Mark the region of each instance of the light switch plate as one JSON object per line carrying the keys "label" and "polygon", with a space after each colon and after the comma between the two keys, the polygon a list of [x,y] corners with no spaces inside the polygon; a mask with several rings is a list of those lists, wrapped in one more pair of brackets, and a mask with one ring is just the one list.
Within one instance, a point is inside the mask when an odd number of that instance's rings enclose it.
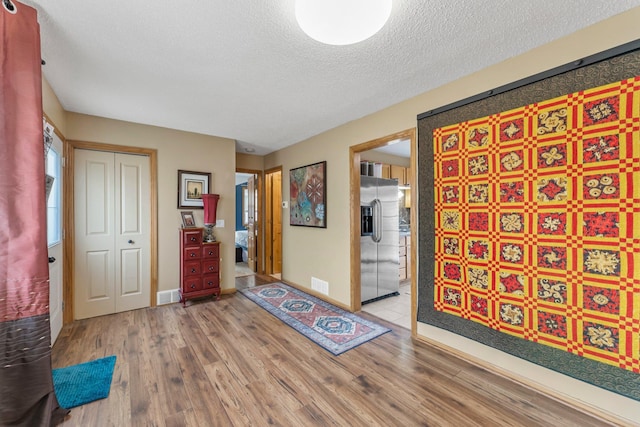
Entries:
{"label": "light switch plate", "polygon": [[282,208],[287,209],[288,207],[288,201],[282,201]]}
{"label": "light switch plate", "polygon": [[225,222],[224,220],[216,220],[216,227],[219,228],[224,228]]}

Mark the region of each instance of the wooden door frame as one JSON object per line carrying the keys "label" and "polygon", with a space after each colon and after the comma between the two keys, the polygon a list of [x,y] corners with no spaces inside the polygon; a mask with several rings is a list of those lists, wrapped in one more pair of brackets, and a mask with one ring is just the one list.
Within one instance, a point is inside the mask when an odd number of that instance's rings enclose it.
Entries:
{"label": "wooden door frame", "polygon": [[361,258],[360,233],[360,153],[373,149],[389,145],[400,140],[409,140],[411,149],[410,162],[410,189],[412,209],[410,213],[411,229],[411,322],[412,335],[417,337],[417,325],[416,321],[417,299],[416,249],[417,211],[416,171],[417,163],[417,140],[415,127],[406,130],[356,145],[350,147],[349,155],[350,167],[350,230],[351,250],[350,254],[351,296],[351,310],[355,312],[361,310],[361,272],[360,268]]}
{"label": "wooden door frame", "polygon": [[74,226],[74,166],[75,149],[82,149],[107,152],[142,155],[149,157],[150,163],[150,210],[151,214],[150,223],[150,307],[156,307],[158,280],[158,219],[157,150],[153,149],[73,140],[69,140],[66,156],[66,162],[64,176],[63,202],[65,207],[64,224],[65,235],[64,258],[64,265],[66,277],[64,281],[63,298],[64,303],[63,318],[63,324],[71,323],[74,319],[74,277],[73,270],[75,261],[74,256],[75,243]]}
{"label": "wooden door frame", "polygon": [[257,203],[256,209],[259,215],[259,220],[254,224],[257,228],[256,239],[257,255],[256,264],[257,262],[256,274],[264,274],[265,268],[264,262],[263,233],[264,218],[263,201],[264,194],[263,185],[263,171],[259,170],[242,168],[236,168],[236,173],[254,174],[257,178],[256,186],[257,192],[256,204]]}
{"label": "wooden door frame", "polygon": [[[282,166],[275,167],[265,170],[265,236],[265,266],[269,266],[265,270],[265,274],[273,274],[273,262],[268,263],[267,259],[273,260],[272,253],[273,255],[272,234],[273,226],[267,228],[268,220],[267,222],[268,217],[266,213],[267,209],[271,210],[275,207],[273,203],[272,191],[266,186],[268,176],[279,172],[281,176],[281,184],[282,182],[282,176],[283,170]],[[282,196],[282,190],[281,192],[281,198]]]}

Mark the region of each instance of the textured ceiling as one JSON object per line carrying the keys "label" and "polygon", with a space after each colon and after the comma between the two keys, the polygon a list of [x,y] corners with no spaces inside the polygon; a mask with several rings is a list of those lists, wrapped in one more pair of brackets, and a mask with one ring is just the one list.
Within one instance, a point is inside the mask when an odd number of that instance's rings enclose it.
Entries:
{"label": "textured ceiling", "polygon": [[325,46],[307,37],[297,26],[294,16],[294,0],[193,0],[185,3],[163,0],[108,1],[84,0],[33,1],[23,1],[39,10],[45,75],[66,110],[81,113],[237,139],[237,152],[252,146],[257,154],[266,154],[404,100],[568,34],[640,4],[640,0],[603,1],[599,0],[479,0],[457,1],[395,0],[389,22],[376,36],[352,46]]}

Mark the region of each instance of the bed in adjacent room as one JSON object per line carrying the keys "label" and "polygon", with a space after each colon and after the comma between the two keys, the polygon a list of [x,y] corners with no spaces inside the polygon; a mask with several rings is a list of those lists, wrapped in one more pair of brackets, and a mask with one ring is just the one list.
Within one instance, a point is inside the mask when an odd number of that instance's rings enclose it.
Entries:
{"label": "bed in adjacent room", "polygon": [[248,248],[247,244],[248,234],[247,230],[236,230],[235,233],[236,260],[236,262],[247,262],[248,256]]}

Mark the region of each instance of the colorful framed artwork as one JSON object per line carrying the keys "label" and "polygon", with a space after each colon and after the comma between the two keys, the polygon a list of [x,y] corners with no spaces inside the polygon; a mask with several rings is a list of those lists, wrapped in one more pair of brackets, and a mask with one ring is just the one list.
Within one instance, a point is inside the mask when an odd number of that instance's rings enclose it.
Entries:
{"label": "colorful framed artwork", "polygon": [[208,194],[211,182],[211,173],[199,172],[182,170],[178,170],[178,209],[188,208],[203,209],[202,194]]}
{"label": "colorful framed artwork", "polygon": [[295,226],[302,226],[323,228],[327,227],[326,216],[326,161],[322,161],[317,163],[292,169],[290,171],[290,225]]}

